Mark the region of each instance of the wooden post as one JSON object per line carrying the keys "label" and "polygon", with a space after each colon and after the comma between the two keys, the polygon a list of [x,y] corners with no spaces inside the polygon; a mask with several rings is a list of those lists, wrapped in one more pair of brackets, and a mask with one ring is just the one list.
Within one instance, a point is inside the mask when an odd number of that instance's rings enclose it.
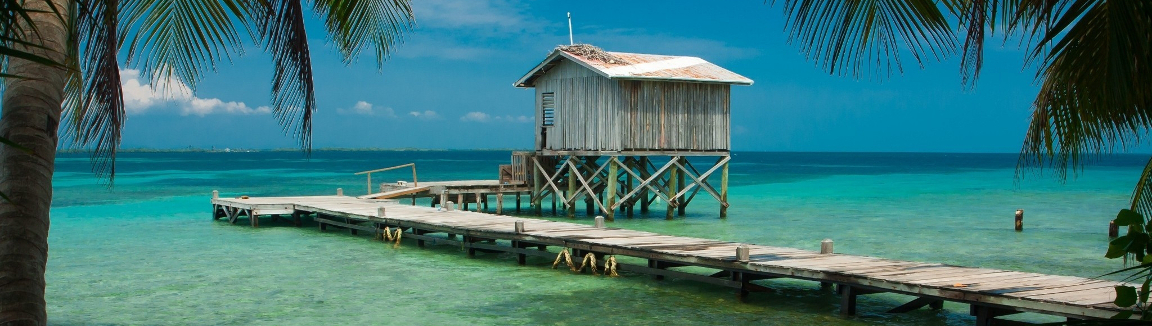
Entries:
{"label": "wooden post", "polygon": [[609,164],[608,173],[606,201],[603,203],[606,207],[607,215],[606,217],[608,221],[614,221],[615,209],[612,208],[615,205],[617,198],[618,179],[619,167],[615,160],[615,157],[610,157],[607,164]]}
{"label": "wooden post", "polygon": [[456,209],[468,210],[467,209],[467,204],[464,200],[464,195],[463,193],[459,193],[457,197],[458,197],[456,202],[460,204],[458,205],[463,205],[463,207],[456,207]]}
{"label": "wooden post", "polygon": [[382,218],[386,216],[385,213],[385,207],[378,207],[377,213],[377,217]]}
{"label": "wooden post", "polygon": [[521,192],[516,192],[516,201],[515,203],[516,207],[516,211],[514,211],[518,214],[521,213]]}
{"label": "wooden post", "polygon": [[[543,174],[541,174],[539,170],[534,167],[532,168],[533,178],[533,186],[532,191],[530,194],[530,205],[534,208],[535,215],[540,216],[542,215],[542,207],[541,203],[543,198],[542,194],[543,184]],[[537,162],[536,157],[532,157],[533,162]]]}
{"label": "wooden post", "polygon": [[586,216],[590,216],[595,214],[595,205],[592,196],[585,196],[584,200],[586,208]]}
{"label": "wooden post", "polygon": [[525,232],[524,225],[524,221],[518,220],[514,222],[514,232],[517,234],[521,234]]}
{"label": "wooden post", "polygon": [[455,208],[455,203],[451,201],[447,201],[442,207],[443,207],[445,211],[453,211]]}
{"label": "wooden post", "polygon": [[580,171],[570,166],[568,173],[568,190],[564,197],[565,202],[567,210],[567,214],[569,218],[575,218],[575,200],[576,186],[578,181],[576,175]]}
{"label": "wooden post", "polygon": [[[677,208],[677,203],[678,199],[673,198],[678,191],[676,183],[675,183],[678,177],[678,168],[674,167],[669,169],[669,178],[667,184],[667,196],[670,202],[667,203],[666,220],[673,220],[674,213]],[[673,157],[672,160],[678,160],[678,157]]]}
{"label": "wooden post", "polygon": [[481,205],[481,194],[479,193],[477,193],[473,196],[475,197],[476,205],[476,212],[481,212],[483,211]]}
{"label": "wooden post", "polygon": [[[641,214],[647,214],[649,210],[649,187],[642,187],[638,199],[640,203]],[[651,177],[651,173],[648,169],[648,157],[640,157],[638,165],[639,174],[645,181]]]}
{"label": "wooden post", "polygon": [[440,195],[439,203],[443,209],[444,208],[445,210],[449,210],[445,207],[448,202],[447,194],[446,191],[442,191]]}
{"label": "wooden post", "polygon": [[214,199],[214,200],[219,198],[219,194],[218,190],[213,190],[212,193],[212,199]]}
{"label": "wooden post", "polygon": [[[634,215],[634,210],[636,202],[635,200],[635,196],[628,200],[625,204],[627,218],[632,218]],[[633,179],[630,175],[626,177],[626,194],[632,192],[634,188]],[[635,164],[635,159],[632,159],[630,163]]]}
{"label": "wooden post", "polygon": [[[824,239],[820,245],[820,254],[832,254],[834,251],[834,244],[833,240],[829,239]],[[831,289],[832,283],[826,282],[820,282],[821,288],[826,290]]]}
{"label": "wooden post", "polygon": [[1113,220],[1109,222],[1108,235],[1110,238],[1114,238],[1118,237],[1118,232],[1119,228],[1118,227]]}
{"label": "wooden post", "polygon": [[728,200],[728,185],[729,167],[728,162],[725,162],[722,168],[721,181],[721,190],[720,194],[721,198],[720,218],[727,218]]}
{"label": "wooden post", "polygon": [[1024,212],[1023,209],[1017,209],[1015,215],[1015,230],[1019,232],[1023,230],[1023,216]]}
{"label": "wooden post", "polygon": [[496,194],[497,201],[496,212],[497,215],[502,215],[503,199],[503,195],[505,195],[501,192]]}
{"label": "wooden post", "polygon": [[336,196],[343,196],[343,192],[342,188],[337,188],[336,192]]}
{"label": "wooden post", "polygon": [[736,251],[737,261],[742,262],[746,262],[750,261],[750,248],[747,244],[742,244],[738,246]]}
{"label": "wooden post", "polygon": [[[677,191],[685,188],[685,174],[687,174],[687,171],[683,171],[682,173],[678,173],[676,183],[677,181]],[[686,208],[687,202],[686,200],[677,199],[677,206],[678,210],[677,215],[680,216],[684,216]]]}
{"label": "wooden post", "polygon": [[605,226],[605,217],[601,216],[596,216],[595,218],[595,222],[594,226],[597,228],[604,228]]}
{"label": "wooden post", "polygon": [[366,195],[371,195],[372,193],[372,188],[371,173],[367,173],[366,181],[367,185],[367,190]]}
{"label": "wooden post", "polygon": [[481,211],[480,209],[481,201],[483,205],[483,212],[487,212],[489,209],[489,205],[488,194],[486,193],[480,194],[482,193],[478,193],[477,196],[479,197],[477,207],[478,205],[478,212]]}
{"label": "wooden post", "polygon": [[552,215],[555,216],[557,215],[557,205],[556,201],[557,195],[554,191],[551,195],[551,197]]}

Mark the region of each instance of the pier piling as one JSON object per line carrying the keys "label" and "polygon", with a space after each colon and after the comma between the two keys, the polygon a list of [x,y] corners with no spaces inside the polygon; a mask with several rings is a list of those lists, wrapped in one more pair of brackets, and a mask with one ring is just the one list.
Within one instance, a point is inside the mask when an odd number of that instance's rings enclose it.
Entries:
{"label": "pier piling", "polygon": [[1015,231],[1019,231],[1018,232],[1023,230],[1023,224],[1024,210],[1022,209],[1018,209],[1015,213]]}

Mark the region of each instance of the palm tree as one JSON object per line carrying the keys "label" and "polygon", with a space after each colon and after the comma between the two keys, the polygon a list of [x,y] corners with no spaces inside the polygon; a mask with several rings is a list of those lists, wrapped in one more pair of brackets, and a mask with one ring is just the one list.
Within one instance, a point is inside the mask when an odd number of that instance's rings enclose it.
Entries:
{"label": "palm tree", "polygon": [[[155,81],[175,78],[193,88],[203,73],[214,69],[216,63],[240,54],[243,39],[237,29],[246,29],[248,37],[271,54],[275,68],[271,93],[274,116],[307,152],[311,146],[311,117],[316,107],[309,51],[303,17],[305,8],[299,0],[58,0],[4,0],[0,20],[0,64],[4,85],[0,122],[0,180],[0,304],[0,325],[44,325],[47,321],[44,298],[44,273],[48,252],[49,211],[54,160],[59,141],[57,130],[63,130],[65,142],[91,148],[95,171],[111,183],[115,170],[115,158],[125,117],[119,77],[119,54],[126,45],[126,63],[139,69]],[[407,0],[313,0],[311,9],[322,19],[333,43],[348,63],[366,49],[374,53],[380,66],[415,22]]]}
{"label": "palm tree", "polygon": [[[989,34],[1001,32],[1007,40],[1024,39],[1028,52],[1024,65],[1036,67],[1040,89],[1032,105],[1033,112],[1018,160],[1017,178],[1025,171],[1051,169],[1061,180],[1099,156],[1146,143],[1152,121],[1152,1],[1137,0],[783,0],[790,42],[798,44],[809,59],[816,61],[829,73],[842,76],[882,78],[903,68],[902,60],[910,57],[922,67],[925,61],[960,54],[962,87],[974,87],[982,65],[982,51]],[[1152,163],[1151,159],[1137,180],[1129,209],[1121,210],[1116,225],[1129,226],[1129,234],[1111,243],[1108,257],[1118,257],[1129,253],[1142,263],[1146,252],[1152,258],[1152,241],[1145,230],[1144,216],[1152,216]],[[1137,300],[1135,288],[1118,289],[1117,305],[1132,306]],[[1138,271],[1136,279],[1152,280],[1152,264],[1127,269]],[[1150,319],[1147,286],[1144,282],[1141,305],[1142,317]]]}

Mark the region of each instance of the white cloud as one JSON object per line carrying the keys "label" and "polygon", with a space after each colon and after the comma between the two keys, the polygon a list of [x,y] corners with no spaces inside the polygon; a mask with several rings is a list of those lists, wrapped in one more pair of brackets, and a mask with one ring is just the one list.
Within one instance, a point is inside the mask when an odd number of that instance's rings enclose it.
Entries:
{"label": "white cloud", "polygon": [[365,101],[359,101],[351,108],[338,108],[337,111],[340,114],[352,114],[372,116],[381,116],[391,118],[397,117],[394,110],[390,107],[379,107]]}
{"label": "white cloud", "polygon": [[491,122],[501,122],[524,123],[533,122],[533,118],[524,115],[518,116],[504,115],[506,116],[493,116],[483,112],[474,111],[466,114],[460,118],[461,121],[470,122],[478,122],[482,123]]}
{"label": "white cloud", "polygon": [[459,119],[462,121],[485,122],[487,122],[491,119],[490,115],[482,112],[477,112],[473,111],[475,112],[470,112],[466,114]]}
{"label": "white cloud", "polygon": [[131,114],[139,114],[166,106],[173,105],[180,108],[181,115],[195,115],[202,116],[216,113],[239,114],[267,114],[271,112],[271,108],[267,106],[251,107],[242,102],[230,101],[224,101],[217,98],[200,98],[195,96],[189,87],[171,75],[167,77],[155,76],[150,84],[141,80],[139,70],[131,69],[121,69],[120,73],[126,113]]}
{"label": "white cloud", "polygon": [[439,119],[440,115],[436,112],[431,110],[427,110],[422,112],[418,111],[412,111],[408,114],[419,119],[428,120],[432,120]]}

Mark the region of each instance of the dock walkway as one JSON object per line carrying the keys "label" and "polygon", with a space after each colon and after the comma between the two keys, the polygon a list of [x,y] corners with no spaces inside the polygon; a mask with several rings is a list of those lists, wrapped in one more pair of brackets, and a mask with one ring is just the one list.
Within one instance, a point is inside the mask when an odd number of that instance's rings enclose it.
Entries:
{"label": "dock walkway", "polygon": [[[836,285],[841,298],[840,311],[854,315],[856,296],[884,292],[909,295],[916,298],[888,312],[904,312],[927,306],[939,309],[944,300],[970,304],[978,325],[991,325],[997,321],[996,317],[1021,312],[1032,312],[1078,319],[1109,318],[1122,309],[1113,304],[1117,282],[1084,278],[896,260],[863,256],[821,253],[799,249],[746,244],[699,238],[664,235],[648,232],[528,218],[404,205],[396,202],[341,196],[313,196],[306,197],[216,198],[212,199],[214,219],[225,217],[234,222],[243,215],[256,227],[261,216],[284,218],[288,214],[299,226],[301,217],[312,215],[322,229],[337,227],[379,235],[385,227],[404,229],[403,238],[416,240],[421,247],[427,242],[456,245],[467,249],[470,256],[478,252],[508,252],[517,254],[519,264],[524,264],[527,255],[555,258],[556,252],[542,251],[548,246],[571,248],[575,261],[591,252],[602,263],[608,254],[646,259],[647,266],[620,264],[620,270],[710,283],[735,288],[742,299],[747,293],[771,290],[749,281],[777,278],[801,279]],[[683,266],[704,267],[719,270],[710,275],[668,269]],[[736,255],[740,247],[748,248],[747,261]],[[511,241],[510,245],[502,245],[495,240]]]}

